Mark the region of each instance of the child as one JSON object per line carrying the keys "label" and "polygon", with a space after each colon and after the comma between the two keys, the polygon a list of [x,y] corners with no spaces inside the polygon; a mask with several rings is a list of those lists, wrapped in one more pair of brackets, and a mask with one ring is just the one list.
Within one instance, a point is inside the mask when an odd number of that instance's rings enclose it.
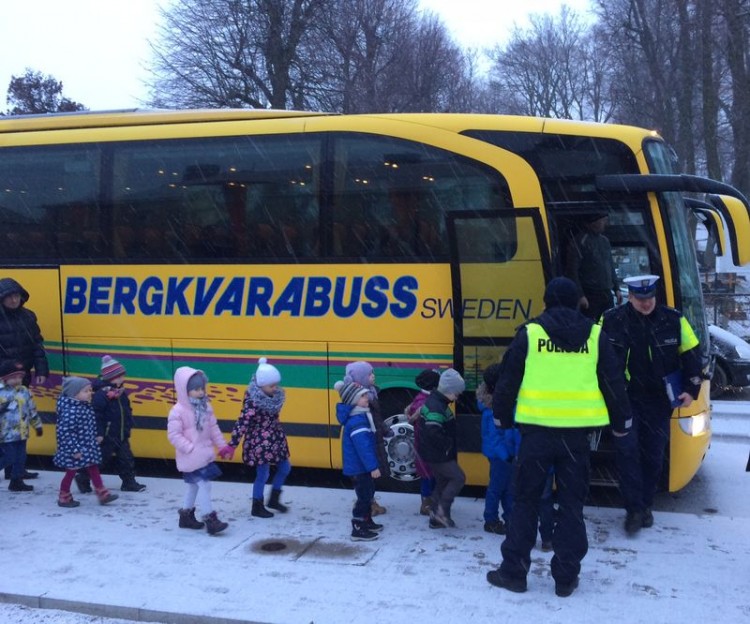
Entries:
{"label": "child", "polygon": [[28,388],[23,385],[25,372],[22,362],[4,361],[0,365],[0,456],[3,466],[11,468],[9,490],[15,492],[33,491],[34,487],[24,482],[27,440],[33,425],[37,436],[41,436],[43,432],[42,422]]}
{"label": "child", "polygon": [[440,375],[436,370],[427,369],[419,373],[414,380],[420,391],[406,408],[405,413],[408,422],[414,426],[415,465],[417,474],[420,478],[421,501],[420,514],[428,516],[432,507],[432,496],[435,484],[435,480],[428,465],[416,452],[418,445],[419,428],[416,426],[420,411],[430,393],[438,387]]}
{"label": "child", "polygon": [[269,518],[274,516],[264,505],[264,489],[269,477],[271,464],[277,466],[267,507],[286,514],[288,508],[279,501],[283,484],[291,469],[287,440],[280,421],[280,412],[285,400],[285,391],[280,386],[281,376],[277,368],[267,363],[267,358],[260,358],[259,365],[246,390],[241,413],[234,427],[229,444],[229,451],[219,453],[224,458],[231,458],[242,437],[244,436],[242,461],[249,466],[256,466],[256,476],[253,486],[253,494],[251,516]]}
{"label": "child", "polygon": [[[500,430],[492,410],[492,397],[501,369],[501,363],[496,363],[487,367],[483,375],[483,381],[476,390],[477,405],[481,413],[482,453],[487,457],[490,467],[488,484],[485,497],[484,520],[484,528],[486,532],[502,535],[506,534],[506,526],[512,507],[511,483],[512,479],[512,463],[517,454],[520,441],[520,434],[517,429]],[[502,505],[502,521],[500,518],[499,509]]]}
{"label": "child", "polygon": [[[374,385],[375,379],[374,369],[370,363],[363,361],[358,361],[347,364],[343,381],[347,383],[355,383],[367,389],[369,401],[369,409],[375,425],[376,443],[376,451],[381,475],[386,476],[389,472],[389,466],[387,454],[385,447],[385,439],[395,435],[384,422],[378,398],[378,388]],[[371,513],[374,516],[386,513],[387,509],[378,504],[373,496]]]}
{"label": "child", "polygon": [[[127,392],[123,386],[126,371],[123,365],[109,355],[102,357],[100,376],[93,385],[94,392],[92,404],[96,416],[97,436],[101,438],[102,465],[106,465],[114,458],[119,476],[122,482],[121,490],[128,492],[141,492],[147,487],[135,480],[135,460],[129,442],[133,421],[132,411]],[[80,470],[76,476],[76,483],[82,494],[91,491],[88,475],[85,470]]]}
{"label": "child", "polygon": [[87,468],[100,504],[106,504],[117,499],[117,495],[111,494],[102,481],[98,466],[101,461],[100,440],[96,435],[96,427],[94,411],[91,405],[92,389],[91,383],[87,379],[71,376],[63,379],[62,392],[57,402],[57,423],[56,428],[57,450],[52,462],[57,466],[66,470],[61,483],[58,501],[60,507],[70,508],[79,506],[79,502],[73,499],[70,488],[78,469]]}
{"label": "child", "polygon": [[[219,519],[212,506],[210,481],[221,475],[221,471],[214,461],[214,447],[220,448],[224,453],[228,450],[206,393],[208,379],[202,371],[186,366],[177,369],[174,376],[174,382],[177,401],[170,411],[168,418],[168,439],[176,450],[175,454],[177,469],[182,472],[186,487],[183,507],[179,511],[179,528],[201,529],[205,526],[209,535],[215,535],[226,529],[229,525]],[[195,516],[196,502],[202,513],[203,522],[198,521]]]}
{"label": "child", "polygon": [[342,445],[343,473],[352,478],[357,499],[352,511],[352,528],[351,537],[352,541],[370,541],[378,538],[378,532],[382,530],[383,526],[372,521],[371,506],[374,493],[374,481],[381,475],[375,446],[376,442],[375,426],[372,414],[369,410],[369,394],[368,389],[354,382],[337,381],[334,387],[339,393],[341,400],[336,407],[337,418],[342,427]]}
{"label": "child", "polygon": [[455,401],[465,388],[465,382],[458,372],[451,368],[441,373],[437,389],[428,396],[418,421],[419,433],[419,454],[428,464],[436,480],[435,490],[433,496],[434,504],[430,514],[429,527],[434,528],[456,527],[450,515],[451,507],[455,498],[465,483],[465,475],[457,461],[457,433],[456,420],[449,404]]}

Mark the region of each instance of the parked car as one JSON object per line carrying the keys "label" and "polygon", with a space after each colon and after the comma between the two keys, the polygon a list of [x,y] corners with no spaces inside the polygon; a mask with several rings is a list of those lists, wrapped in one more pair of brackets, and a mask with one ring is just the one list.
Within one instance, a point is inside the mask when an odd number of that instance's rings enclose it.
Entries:
{"label": "parked car", "polygon": [[709,332],[711,344],[711,356],[714,360],[710,394],[711,398],[718,398],[729,388],[750,386],[750,344],[741,338],[715,325],[709,325]]}

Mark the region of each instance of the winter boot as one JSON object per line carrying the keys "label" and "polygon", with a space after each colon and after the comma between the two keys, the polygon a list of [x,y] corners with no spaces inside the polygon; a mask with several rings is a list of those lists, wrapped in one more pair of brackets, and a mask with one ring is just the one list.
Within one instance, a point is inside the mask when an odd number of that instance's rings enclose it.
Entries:
{"label": "winter boot", "polygon": [[13,492],[24,492],[33,491],[34,487],[25,483],[22,479],[18,478],[11,478],[8,489]]}
{"label": "winter boot", "polygon": [[271,492],[268,504],[268,507],[277,511],[281,513],[285,513],[288,511],[288,507],[279,501],[281,490],[276,490],[272,489]]}
{"label": "winter boot", "polygon": [[432,501],[430,497],[422,497],[422,500],[420,508],[420,515],[429,516],[432,508]]}
{"label": "winter boot", "polygon": [[251,515],[256,517],[263,518],[269,518],[273,517],[273,513],[267,510],[263,503],[262,499],[252,498],[252,504]]}
{"label": "winter boot", "polygon": [[140,492],[146,489],[146,485],[139,483],[133,479],[122,482],[121,491],[126,492]]}
{"label": "winter boot", "polygon": [[100,505],[104,505],[114,501],[119,498],[119,496],[110,492],[106,487],[96,488],[96,494]]}
{"label": "winter boot", "polygon": [[379,504],[374,498],[371,503],[371,515],[374,516],[385,514],[387,511],[387,509]]}
{"label": "winter boot", "polygon": [[79,502],[73,499],[71,492],[65,492],[61,490],[59,493],[58,502],[57,501],[58,506],[66,508],[72,508],[77,507],[81,504]]}
{"label": "winter boot", "polygon": [[215,511],[203,517],[205,523],[206,529],[209,535],[215,535],[223,531],[228,527],[228,523],[222,522],[218,517]]}
{"label": "winter boot", "polygon": [[179,509],[179,528],[198,529],[204,529],[205,523],[198,521],[195,516],[195,508],[191,508],[189,509]]}
{"label": "winter boot", "polygon": [[637,534],[643,526],[643,513],[640,511],[627,511],[625,522],[624,524],[626,533],[630,536]]}
{"label": "winter boot", "polygon": [[364,519],[363,526],[368,530],[374,532],[378,532],[382,531],[383,525],[373,521],[371,516],[369,516]]}
{"label": "winter boot", "polygon": [[351,541],[371,541],[379,538],[378,534],[368,529],[365,521],[353,519],[352,522],[352,526]]}
{"label": "winter boot", "polygon": [[[38,478],[39,474],[38,472],[31,472],[24,469],[22,476],[21,474],[21,479],[26,480],[34,479]],[[11,475],[12,469],[10,465],[5,467],[4,471],[6,479],[10,480],[12,478]]]}
{"label": "winter boot", "polygon": [[75,481],[80,493],[85,494],[90,493],[93,491],[88,475],[80,472],[77,472],[75,476]]}

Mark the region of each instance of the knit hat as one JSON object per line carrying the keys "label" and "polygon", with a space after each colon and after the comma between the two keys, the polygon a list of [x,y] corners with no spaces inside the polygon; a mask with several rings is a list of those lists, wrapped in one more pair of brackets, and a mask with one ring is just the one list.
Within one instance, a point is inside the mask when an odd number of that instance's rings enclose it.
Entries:
{"label": "knit hat", "polygon": [[577,309],[579,300],[579,293],[577,285],[571,279],[564,277],[556,277],[549,282],[544,293],[544,302],[546,307],[550,308],[558,306]]}
{"label": "knit hat", "polygon": [[421,372],[416,376],[415,381],[416,385],[421,389],[427,391],[432,391],[437,389],[440,378],[440,375],[436,370],[428,369]]}
{"label": "knit hat", "polygon": [[111,381],[125,375],[126,371],[125,367],[109,355],[104,355],[102,359],[100,376],[103,381]]}
{"label": "knit hat", "polygon": [[465,389],[465,381],[457,371],[451,368],[450,368],[443,371],[440,375],[439,381],[437,389],[443,395],[449,394],[460,395]]}
{"label": "knit hat", "polygon": [[495,387],[499,378],[501,369],[501,364],[498,362],[490,365],[486,368],[483,374],[483,380],[487,389],[490,393],[494,392]]}
{"label": "knit hat", "polygon": [[259,360],[259,365],[255,375],[256,384],[260,387],[278,384],[281,380],[281,375],[277,368],[272,365],[267,363],[267,358],[261,357]]}
{"label": "knit hat", "polygon": [[188,392],[196,390],[203,388],[204,390],[208,382],[207,376],[201,371],[196,371],[189,379],[187,383],[187,390]]}
{"label": "knit hat", "polygon": [[350,405],[356,405],[361,396],[368,394],[368,389],[355,382],[351,382],[337,381],[333,387],[339,392],[342,403]]}
{"label": "knit hat", "polygon": [[84,378],[75,376],[71,376],[63,378],[62,389],[62,394],[68,397],[74,398],[85,388],[91,385],[90,381]]}
{"label": "knit hat", "polygon": [[345,372],[347,377],[349,377],[352,381],[364,386],[370,386],[370,376],[373,372],[373,366],[369,363],[365,361],[358,361],[347,364]]}
{"label": "knit hat", "polygon": [[21,362],[10,360],[3,360],[0,364],[0,380],[4,381],[11,378],[16,375],[24,376],[26,372]]}

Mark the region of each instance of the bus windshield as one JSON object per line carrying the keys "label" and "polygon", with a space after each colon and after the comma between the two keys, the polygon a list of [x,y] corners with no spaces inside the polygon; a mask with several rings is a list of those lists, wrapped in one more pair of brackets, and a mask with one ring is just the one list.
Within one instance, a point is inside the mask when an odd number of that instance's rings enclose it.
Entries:
{"label": "bus windshield", "polygon": [[[669,235],[674,255],[673,279],[675,280],[675,306],[680,309],[691,325],[700,341],[704,357],[708,356],[708,337],[704,306],[694,242],[687,220],[688,212],[679,193],[670,192],[657,194],[665,217],[665,227]],[[662,142],[648,141],[644,147],[652,172],[658,174],[673,174],[674,170],[668,148]]]}

